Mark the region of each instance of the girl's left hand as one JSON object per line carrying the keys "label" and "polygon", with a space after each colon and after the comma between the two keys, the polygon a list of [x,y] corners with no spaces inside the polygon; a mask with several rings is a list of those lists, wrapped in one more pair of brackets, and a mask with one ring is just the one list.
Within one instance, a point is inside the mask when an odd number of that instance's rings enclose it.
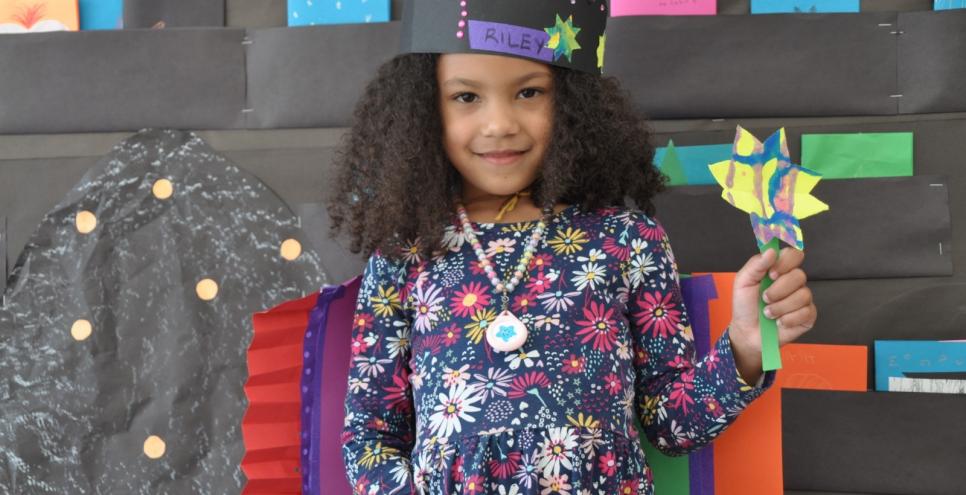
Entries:
{"label": "girl's left hand", "polygon": [[734,283],[732,318],[729,332],[738,370],[747,383],[755,383],[761,372],[761,338],[759,324],[759,285],[768,272],[775,283],[764,293],[765,314],[777,320],[780,347],[795,340],[813,327],[817,317],[817,309],[814,305],[811,290],[806,286],[807,278],[805,273],[800,267],[804,260],[804,252],[796,249],[785,247],[775,263],[775,253],[770,250],[752,257],[737,274]]}

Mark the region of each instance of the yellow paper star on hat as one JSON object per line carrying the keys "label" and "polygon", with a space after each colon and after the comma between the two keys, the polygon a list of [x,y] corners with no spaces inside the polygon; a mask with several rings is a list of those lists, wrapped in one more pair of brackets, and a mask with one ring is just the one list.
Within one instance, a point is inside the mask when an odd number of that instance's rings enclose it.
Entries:
{"label": "yellow paper star on hat", "polygon": [[605,48],[606,38],[606,34],[599,36],[599,42],[597,50],[597,67],[601,69],[603,68],[604,60]]}

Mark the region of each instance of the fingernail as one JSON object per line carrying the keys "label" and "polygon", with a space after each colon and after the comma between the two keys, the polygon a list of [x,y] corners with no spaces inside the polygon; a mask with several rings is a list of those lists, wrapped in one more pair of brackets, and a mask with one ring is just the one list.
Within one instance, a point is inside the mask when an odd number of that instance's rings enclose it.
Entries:
{"label": "fingernail", "polygon": [[778,278],[778,274],[776,270],[775,272],[774,270],[770,272],[770,276],[773,280]]}
{"label": "fingernail", "polygon": [[762,300],[766,303],[770,303],[770,301],[767,295],[767,293],[762,293]]}
{"label": "fingernail", "polygon": [[770,319],[774,319],[774,317],[772,313],[771,308],[766,306],[763,311],[766,317]]}

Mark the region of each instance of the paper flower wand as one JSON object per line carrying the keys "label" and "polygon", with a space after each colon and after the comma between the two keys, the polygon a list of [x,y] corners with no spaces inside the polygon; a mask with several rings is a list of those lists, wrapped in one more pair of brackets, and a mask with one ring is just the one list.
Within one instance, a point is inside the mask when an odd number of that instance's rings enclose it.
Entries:
{"label": "paper flower wand", "polygon": [[[731,160],[723,161],[709,165],[712,174],[723,189],[722,198],[735,207],[750,214],[751,224],[756,236],[760,252],[764,253],[770,249],[779,253],[780,240],[800,250],[805,247],[799,220],[829,209],[828,205],[815,198],[810,192],[820,179],[820,174],[792,163],[789,156],[784,128],[777,130],[763,144],[749,132],[738,125]],[[762,337],[762,358],[764,371],[781,369],[781,359],[776,321],[766,317],[763,312],[765,304],[759,296],[759,319]],[[760,287],[760,294],[769,288],[774,281],[767,274]]]}

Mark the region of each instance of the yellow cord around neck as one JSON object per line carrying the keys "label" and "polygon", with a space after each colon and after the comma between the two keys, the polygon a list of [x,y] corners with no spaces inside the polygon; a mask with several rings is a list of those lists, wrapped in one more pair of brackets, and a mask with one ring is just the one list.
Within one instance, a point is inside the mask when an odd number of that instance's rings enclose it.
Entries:
{"label": "yellow cord around neck", "polygon": [[502,206],[495,218],[495,220],[501,220],[505,214],[512,210],[517,204],[520,196],[530,196],[530,191],[519,191],[507,200]]}

